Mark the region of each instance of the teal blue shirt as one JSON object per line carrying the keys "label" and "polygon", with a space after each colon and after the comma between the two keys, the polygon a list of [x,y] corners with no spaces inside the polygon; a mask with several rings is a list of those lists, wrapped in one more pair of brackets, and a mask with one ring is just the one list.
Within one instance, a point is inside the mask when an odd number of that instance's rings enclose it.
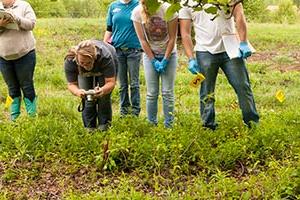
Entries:
{"label": "teal blue shirt", "polygon": [[132,0],[128,3],[126,4],[122,2],[118,0],[110,4],[108,11],[107,18],[107,26],[111,26],[112,28],[112,45],[116,48],[141,48],[139,41],[134,28],[133,23],[131,19],[131,14],[134,8],[139,4],[138,0]]}

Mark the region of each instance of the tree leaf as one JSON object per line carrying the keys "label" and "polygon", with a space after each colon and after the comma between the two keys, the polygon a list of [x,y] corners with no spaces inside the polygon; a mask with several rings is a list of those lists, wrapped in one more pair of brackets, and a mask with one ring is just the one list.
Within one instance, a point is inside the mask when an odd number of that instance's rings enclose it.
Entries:
{"label": "tree leaf", "polygon": [[172,4],[167,10],[165,16],[165,20],[168,21],[171,19],[174,14],[175,13],[179,11],[181,7],[182,6],[178,3],[174,4]]}
{"label": "tree leaf", "polygon": [[205,13],[206,12],[210,14],[217,14],[218,8],[214,6],[210,6],[210,7],[205,9]]}
{"label": "tree leaf", "polygon": [[161,3],[158,2],[158,0],[149,0],[145,1],[146,6],[150,15],[154,15],[159,8],[161,4]]}

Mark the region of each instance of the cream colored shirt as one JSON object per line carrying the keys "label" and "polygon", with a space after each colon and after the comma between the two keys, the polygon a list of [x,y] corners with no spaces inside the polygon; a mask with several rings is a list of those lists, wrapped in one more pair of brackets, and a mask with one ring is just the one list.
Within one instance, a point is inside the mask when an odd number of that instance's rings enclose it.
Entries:
{"label": "cream colored shirt", "polygon": [[209,14],[204,11],[194,11],[190,8],[182,8],[179,12],[179,19],[191,19],[193,23],[195,33],[195,37],[196,43],[194,49],[196,51],[207,51],[214,54],[225,52],[225,48],[223,42],[222,35],[227,34],[233,34],[236,32],[233,18],[227,19],[225,15],[222,11],[219,11],[219,16],[212,20],[216,16]]}
{"label": "cream colored shirt", "polygon": [[32,50],[35,49],[35,40],[32,31],[35,25],[36,21],[36,16],[30,4],[25,1],[21,0],[16,0],[12,7],[5,10],[10,10],[19,20],[19,30],[15,30],[5,29],[4,27],[0,27],[0,57],[6,60],[14,60],[19,58],[25,55]]}

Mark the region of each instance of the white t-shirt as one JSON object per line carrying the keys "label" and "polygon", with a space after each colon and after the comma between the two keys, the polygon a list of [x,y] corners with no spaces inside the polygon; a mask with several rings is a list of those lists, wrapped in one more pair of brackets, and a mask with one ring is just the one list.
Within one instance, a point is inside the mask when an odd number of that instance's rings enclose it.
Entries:
{"label": "white t-shirt", "polygon": [[206,13],[205,11],[197,11],[193,12],[192,8],[182,8],[179,12],[179,19],[191,19],[193,23],[195,33],[195,37],[196,43],[194,49],[196,51],[207,51],[214,54],[225,52],[225,48],[222,39],[222,34],[233,34],[236,32],[235,29],[234,22],[233,18],[227,19],[224,13],[220,11],[218,15],[213,21],[214,15]]}
{"label": "white t-shirt", "polygon": [[[164,54],[166,50],[168,41],[169,41],[168,26],[168,21],[165,21],[165,14],[167,10],[170,5],[169,3],[163,3],[155,14],[150,17],[147,24],[144,23],[142,19],[141,12],[142,6],[140,5],[138,6],[132,11],[131,20],[142,24],[144,35],[152,50],[154,54]],[[171,21],[175,19],[178,15],[176,12],[169,21]],[[176,45],[175,44],[173,51],[171,52],[176,52]]]}

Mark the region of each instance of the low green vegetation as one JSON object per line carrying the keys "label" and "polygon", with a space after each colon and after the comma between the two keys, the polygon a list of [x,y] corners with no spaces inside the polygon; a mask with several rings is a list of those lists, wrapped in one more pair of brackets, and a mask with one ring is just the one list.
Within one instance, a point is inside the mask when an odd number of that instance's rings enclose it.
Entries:
{"label": "low green vegetation", "polygon": [[[15,123],[9,122],[8,112],[4,107],[4,99],[8,93],[4,80],[0,76],[0,93],[1,99],[0,114],[0,199],[158,199],[300,199],[300,111],[299,107],[300,97],[299,51],[300,39],[300,30],[297,25],[249,24],[249,38],[257,52],[248,61],[248,68],[258,110],[261,116],[261,124],[250,130],[243,125],[235,94],[221,71],[217,80],[216,100],[217,119],[221,126],[214,132],[202,128],[199,116],[199,103],[198,90],[189,86],[189,82],[193,77],[186,69],[187,60],[183,55],[182,48],[179,44],[179,63],[176,82],[176,122],[173,129],[164,129],[161,120],[158,128],[147,124],[145,110],[145,83],[142,69],[141,74],[142,112],[139,118],[129,117],[120,119],[118,108],[118,87],[112,92],[114,115],[112,127],[108,132],[89,132],[82,127],[81,117],[77,110],[79,100],[67,91],[63,68],[63,59],[68,48],[80,41],[89,38],[102,38],[105,27],[104,19],[40,19],[34,32],[37,40],[38,63],[36,67],[35,82],[38,96],[39,116],[35,119],[27,118],[23,108],[21,118]],[[275,97],[277,90],[282,90],[287,98],[281,104]]]}

